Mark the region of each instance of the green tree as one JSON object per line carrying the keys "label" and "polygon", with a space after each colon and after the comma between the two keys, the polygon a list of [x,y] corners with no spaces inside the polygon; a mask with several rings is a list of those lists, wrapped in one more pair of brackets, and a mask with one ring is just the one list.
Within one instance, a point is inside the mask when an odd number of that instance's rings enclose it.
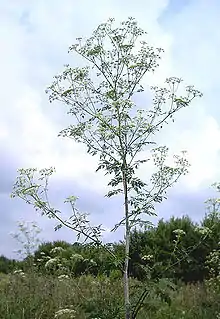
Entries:
{"label": "green tree", "polygon": [[34,254],[35,258],[40,258],[40,257],[42,254],[46,256],[50,256],[51,250],[56,247],[60,247],[66,250],[73,247],[72,246],[70,243],[69,243],[65,241],[61,240],[56,240],[58,241],[48,242],[44,242],[40,244]]}
{"label": "green tree", "polygon": [[[59,257],[59,262],[63,257],[68,265],[69,274],[74,276],[78,276],[86,273],[97,276],[98,275],[104,275],[109,276],[112,271],[118,270],[118,266],[115,262],[115,260],[103,246],[97,246],[92,243],[88,243],[82,244],[77,242],[73,244],[68,243],[64,241],[55,241],[53,242],[42,243],[34,254],[34,262],[37,266],[38,271],[44,273],[46,272],[45,265],[48,260],[55,257]],[[108,243],[108,246],[112,253],[122,259],[120,254],[118,252],[118,248],[121,243],[113,244]],[[56,250],[58,253],[53,254]],[[124,249],[124,244],[121,248]],[[57,247],[62,249],[57,249]]]}
{"label": "green tree", "polygon": [[135,231],[131,233],[131,252],[130,256],[131,272],[132,275],[139,279],[143,279],[150,274],[145,272],[144,266],[148,266],[148,272],[149,270],[152,279],[165,277],[184,280],[186,282],[191,282],[205,279],[206,274],[205,261],[207,255],[207,251],[211,251],[211,247],[206,247],[210,239],[210,234],[201,232],[200,229],[202,229],[187,216],[183,216],[182,218],[171,217],[168,221],[159,220],[158,225],[150,229]]}
{"label": "green tree", "polygon": [[0,257],[0,273],[2,273],[6,274],[10,273],[18,267],[19,263],[19,262],[13,259],[10,259],[2,255]]}
{"label": "green tree", "polygon": [[[137,93],[144,91],[141,81],[147,72],[153,72],[157,67],[162,49],[149,46],[145,40],[146,34],[132,17],[127,20],[121,23],[120,27],[114,27],[114,19],[110,19],[105,23],[101,24],[93,33],[92,37],[83,42],[82,39],[78,39],[78,43],[70,47],[70,51],[79,54],[89,65],[82,68],[66,65],[64,70],[61,74],[56,76],[54,81],[47,91],[50,101],[60,101],[69,107],[68,113],[74,117],[74,123],[62,131],[59,135],[70,137],[75,141],[86,145],[88,153],[99,158],[98,170],[104,170],[106,174],[113,175],[108,184],[110,190],[105,196],[122,195],[124,203],[124,216],[114,227],[114,231],[122,225],[125,229],[125,258],[123,263],[124,283],[125,319],[132,318],[129,292],[129,280],[128,276],[130,237],[132,228],[147,221],[142,215],[155,215],[155,204],[161,202],[165,198],[166,190],[174,184],[182,174],[187,173],[188,163],[184,156],[175,156],[173,168],[167,164],[168,147],[156,145],[155,134],[171,120],[176,112],[190,104],[193,99],[202,94],[191,86],[186,87],[186,96],[177,96],[177,89],[182,80],[174,77],[166,79],[166,86],[162,88],[156,87],[150,87],[154,96],[151,108],[138,109],[135,102]],[[95,227],[90,226],[87,217],[75,209],[75,197],[67,198],[73,210],[73,215],[69,221],[63,221],[58,212],[50,206],[47,197],[47,188],[48,178],[54,170],[40,170],[40,181],[46,181],[43,186],[36,183],[35,176],[36,170],[21,169],[13,194],[22,198],[27,202],[32,204],[50,217],[56,217],[60,222],[59,228],[64,225],[75,230],[86,238],[100,245],[101,225]],[[137,170],[140,165],[148,162],[155,165],[151,177],[147,183],[138,177]],[[149,151],[142,160],[140,157],[143,150]]]}
{"label": "green tree", "polygon": [[[210,198],[205,202],[206,204],[206,209],[207,211],[205,216],[202,222],[202,225],[210,230],[210,235],[207,242],[205,247],[206,253],[206,258],[207,270],[209,271],[209,275],[213,276],[217,276],[219,281],[219,277],[220,263],[219,264],[220,256],[220,251],[219,246],[220,248],[220,199],[217,197],[212,197],[214,198]],[[218,192],[220,192],[220,183],[215,183],[211,186]]]}
{"label": "green tree", "polygon": [[205,202],[206,204],[206,209],[207,211],[205,216],[202,222],[202,226],[206,227],[206,228],[210,229],[211,232],[209,238],[208,246],[209,252],[210,254],[210,250],[216,249],[219,247],[220,237],[220,202],[218,198],[210,198]]}
{"label": "green tree", "polygon": [[68,253],[72,246],[71,244],[61,240],[56,240],[58,241],[48,242],[44,242],[39,245],[37,249],[34,253],[34,263],[36,266],[36,268],[39,272],[44,273],[46,272],[45,265],[47,261],[53,257],[53,254],[50,252],[55,248],[60,247],[58,248],[62,248],[62,251],[66,253],[64,254],[63,252],[63,257],[68,258],[66,259],[70,258],[72,252],[70,253]]}

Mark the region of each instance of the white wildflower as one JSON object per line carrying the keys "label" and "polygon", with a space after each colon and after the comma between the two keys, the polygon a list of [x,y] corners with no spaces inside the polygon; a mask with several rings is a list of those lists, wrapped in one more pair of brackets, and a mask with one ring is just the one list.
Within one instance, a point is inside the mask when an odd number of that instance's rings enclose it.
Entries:
{"label": "white wildflower", "polygon": [[69,279],[69,276],[64,274],[59,276],[58,275],[58,280],[63,281],[61,280]]}
{"label": "white wildflower", "polygon": [[194,229],[202,235],[208,235],[206,234],[211,233],[211,231],[208,227],[197,227]]}
{"label": "white wildflower", "polygon": [[15,275],[19,276],[23,278],[25,278],[25,273],[21,270],[16,270],[12,273]]}
{"label": "white wildflower", "polygon": [[50,252],[53,254],[58,254],[65,251],[63,248],[58,246],[59,247],[54,247],[53,250],[52,248]]}
{"label": "white wildflower", "polygon": [[68,308],[64,308],[66,309],[61,309],[56,312],[54,318],[61,318],[65,319],[63,318],[68,319],[66,318],[70,319],[75,318],[75,314],[76,312],[75,310]]}
{"label": "white wildflower", "polygon": [[52,258],[48,260],[45,265],[45,268],[50,268],[57,264],[57,258]]}
{"label": "white wildflower", "polygon": [[80,261],[84,260],[83,256],[79,254],[71,254],[73,255],[69,258],[72,260],[76,261]]}
{"label": "white wildflower", "polygon": [[172,232],[175,233],[177,236],[186,235],[185,231],[184,231],[181,229],[177,229]]}
{"label": "white wildflower", "polygon": [[143,256],[142,259],[145,260],[149,261],[153,259],[153,255],[148,254],[148,255]]}

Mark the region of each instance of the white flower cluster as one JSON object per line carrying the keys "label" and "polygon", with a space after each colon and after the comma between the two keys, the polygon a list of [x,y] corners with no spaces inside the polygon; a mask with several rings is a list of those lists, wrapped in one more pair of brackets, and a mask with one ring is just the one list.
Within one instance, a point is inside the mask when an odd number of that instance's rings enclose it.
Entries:
{"label": "white flower cluster", "polygon": [[58,277],[59,282],[60,281],[65,281],[63,280],[68,279],[71,278],[67,275],[63,274],[59,276]]}
{"label": "white flower cluster", "polygon": [[48,260],[45,265],[45,268],[50,268],[57,264],[58,261],[57,258],[52,258]]}
{"label": "white flower cluster", "polygon": [[58,254],[65,251],[63,248],[58,246],[59,247],[54,247],[53,250],[52,248],[50,252],[53,254]]}
{"label": "white flower cluster", "polygon": [[172,232],[175,233],[177,236],[186,235],[185,231],[184,231],[181,229],[177,229]]}
{"label": "white flower cluster", "polygon": [[72,309],[68,308],[64,308],[66,309],[61,309],[56,312],[54,318],[70,319],[75,318],[75,315],[76,311]]}
{"label": "white flower cluster", "polygon": [[143,256],[142,259],[145,260],[149,261],[153,259],[153,255],[148,254],[148,255]]}
{"label": "white flower cluster", "polygon": [[72,254],[72,256],[70,258],[71,260],[76,261],[83,261],[84,259],[82,255],[78,254]]}
{"label": "white flower cluster", "polygon": [[208,227],[197,227],[194,229],[202,235],[208,235],[206,234],[211,233],[211,231]]}
{"label": "white flower cluster", "polygon": [[17,275],[23,278],[25,278],[25,273],[21,270],[16,270],[12,273],[15,275]]}

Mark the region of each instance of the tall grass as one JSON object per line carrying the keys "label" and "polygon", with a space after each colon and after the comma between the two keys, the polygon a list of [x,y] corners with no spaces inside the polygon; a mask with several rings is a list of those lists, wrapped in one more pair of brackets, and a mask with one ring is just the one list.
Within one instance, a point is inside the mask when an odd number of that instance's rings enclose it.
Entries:
{"label": "tall grass", "polygon": [[[68,278],[64,276],[57,278],[50,276],[40,276],[34,273],[26,274],[20,272],[15,274],[0,276],[0,319],[48,319],[52,318],[105,319],[119,319],[123,318],[123,282],[119,279],[104,277],[95,278],[91,276],[82,276],[78,278]],[[188,319],[217,319],[220,312],[219,293],[209,285],[201,284],[193,285],[181,285],[176,289],[169,292],[170,302],[168,302],[162,297],[152,293],[147,297],[137,319],[177,319],[185,318]],[[145,284],[135,280],[131,280],[131,294],[133,303]]]}

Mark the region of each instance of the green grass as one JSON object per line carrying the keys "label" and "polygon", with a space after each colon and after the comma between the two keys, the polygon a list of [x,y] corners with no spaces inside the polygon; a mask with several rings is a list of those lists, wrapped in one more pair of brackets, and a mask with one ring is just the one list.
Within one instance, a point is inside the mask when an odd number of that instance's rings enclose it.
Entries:
{"label": "green grass", "polygon": [[[54,318],[56,312],[60,309],[71,309],[75,311],[74,314],[75,318],[82,319],[90,318],[111,319],[123,318],[123,284],[122,280],[103,277],[95,278],[91,276],[81,276],[80,278],[64,279],[62,281],[57,278],[46,276],[39,276],[35,274],[31,274],[23,276],[20,275],[0,275],[0,319],[50,319]],[[170,319],[174,318],[181,319],[215,319],[220,312],[219,291],[217,291],[210,286],[208,288],[201,284],[194,285],[181,285],[175,290],[170,290],[169,292],[171,303],[167,303],[164,299],[152,293],[148,296],[139,314],[138,319]],[[132,302],[139,296],[144,284],[131,279],[131,290]],[[56,318],[71,318],[70,315],[63,315]]]}

